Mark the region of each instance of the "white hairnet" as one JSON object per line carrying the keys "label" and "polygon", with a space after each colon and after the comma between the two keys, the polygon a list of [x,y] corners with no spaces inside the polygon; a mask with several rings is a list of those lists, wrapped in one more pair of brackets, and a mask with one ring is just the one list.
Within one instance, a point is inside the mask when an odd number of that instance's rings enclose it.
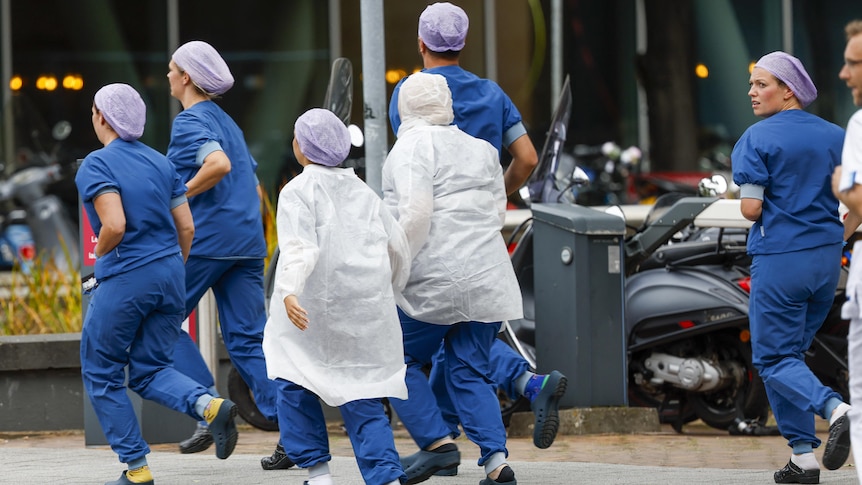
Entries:
{"label": "white hairnet", "polygon": [[143,134],[146,118],[146,107],[138,92],[128,84],[114,83],[105,86],[98,90],[94,97],[94,104],[107,122],[120,138],[126,141],[132,141],[138,139]]}
{"label": "white hairnet", "polygon": [[214,47],[203,41],[190,41],[179,47],[172,55],[172,59],[180,69],[186,72],[194,83],[208,94],[220,95],[228,91],[234,84],[234,79],[226,63]]}
{"label": "white hairnet", "polygon": [[418,72],[408,77],[402,84],[399,91],[398,102],[399,113],[402,119],[402,123],[408,123],[412,119],[418,118],[432,125],[450,125],[454,119],[454,114],[452,104],[452,96],[445,77],[441,75]]}
{"label": "white hairnet", "polygon": [[296,120],[294,129],[297,142],[300,150],[310,161],[327,166],[336,166],[340,164],[347,158],[350,148],[350,136],[346,126],[335,114],[328,110],[319,108],[314,108],[307,111]]}

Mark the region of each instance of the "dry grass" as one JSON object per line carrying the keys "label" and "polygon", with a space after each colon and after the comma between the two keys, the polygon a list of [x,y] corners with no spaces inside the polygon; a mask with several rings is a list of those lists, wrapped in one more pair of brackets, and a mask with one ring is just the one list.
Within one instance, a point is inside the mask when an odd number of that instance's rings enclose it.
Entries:
{"label": "dry grass", "polygon": [[[82,306],[80,274],[77,270],[59,269],[53,262],[37,258],[29,272],[23,272],[20,267],[13,268],[8,298],[0,300],[1,311],[0,316],[0,335],[24,335],[80,332],[82,327]],[[67,253],[68,268],[74,267]]]}

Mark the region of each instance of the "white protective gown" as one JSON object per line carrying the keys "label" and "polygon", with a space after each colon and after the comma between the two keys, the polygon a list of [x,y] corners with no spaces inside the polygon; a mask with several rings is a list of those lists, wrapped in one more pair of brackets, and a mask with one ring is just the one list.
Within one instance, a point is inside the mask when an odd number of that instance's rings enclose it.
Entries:
{"label": "white protective gown", "polygon": [[383,180],[384,200],[396,216],[407,236],[413,257],[410,277],[404,291],[395,296],[400,308],[411,317],[427,323],[448,324],[471,321],[494,322],[523,317],[522,297],[501,231],[505,219],[506,198],[502,171],[496,149],[485,141],[470,136],[453,125],[431,125],[401,106],[402,121],[397,140],[384,163]]}
{"label": "white protective gown", "polygon": [[[330,406],[338,406],[354,400],[384,397],[407,398],[402,336],[395,303],[393,285],[400,289],[406,280],[409,269],[409,251],[404,234],[379,197],[351,169],[309,165],[283,188],[278,198],[277,225],[280,252],[274,292],[270,302],[270,315],[265,328],[263,346],[269,378],[286,379],[315,393]],[[297,295],[300,304],[308,313],[308,328],[301,332],[287,317],[283,299],[290,294]]]}

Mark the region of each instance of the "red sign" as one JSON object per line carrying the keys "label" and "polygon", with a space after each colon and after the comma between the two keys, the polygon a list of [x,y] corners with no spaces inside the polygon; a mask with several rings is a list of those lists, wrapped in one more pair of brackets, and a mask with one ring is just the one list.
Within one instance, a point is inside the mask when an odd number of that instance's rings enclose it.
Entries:
{"label": "red sign", "polygon": [[81,220],[82,234],[83,264],[90,267],[95,266],[96,261],[95,252],[95,247],[98,239],[93,230],[86,211],[81,204]]}

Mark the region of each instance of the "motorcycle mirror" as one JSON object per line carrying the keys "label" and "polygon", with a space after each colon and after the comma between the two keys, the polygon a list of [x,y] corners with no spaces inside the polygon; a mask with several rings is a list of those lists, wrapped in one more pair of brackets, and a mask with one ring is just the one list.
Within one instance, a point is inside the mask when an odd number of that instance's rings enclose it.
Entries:
{"label": "motorcycle mirror", "polygon": [[590,179],[587,173],[580,167],[576,166],[573,172],[572,177],[572,184],[575,186],[582,186],[586,185],[590,183]]}
{"label": "motorcycle mirror", "polygon": [[52,137],[57,141],[61,141],[66,139],[70,135],[72,130],[72,126],[70,122],[64,120],[55,124],[52,130]]}
{"label": "motorcycle mirror", "polygon": [[519,195],[526,205],[529,206],[531,201],[530,198],[530,190],[528,186],[524,184],[518,191]]}
{"label": "motorcycle mirror", "polygon": [[728,183],[726,179],[723,175],[716,174],[709,178],[702,178],[698,185],[698,191],[701,196],[708,197],[720,196],[726,194],[728,187]]}
{"label": "motorcycle mirror", "polygon": [[347,128],[350,136],[351,144],[355,147],[361,147],[364,143],[364,135],[362,131],[358,126],[354,124],[350,124]]}

